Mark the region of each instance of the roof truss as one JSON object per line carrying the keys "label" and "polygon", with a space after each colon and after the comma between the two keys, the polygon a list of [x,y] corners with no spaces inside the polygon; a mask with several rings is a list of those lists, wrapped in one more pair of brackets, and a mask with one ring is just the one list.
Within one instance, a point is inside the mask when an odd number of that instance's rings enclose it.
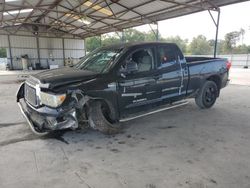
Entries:
{"label": "roof truss", "polygon": [[[132,0],[134,1],[126,0],[55,0],[51,1],[45,0],[0,0],[0,31],[4,31],[10,34],[16,34],[25,32],[38,35],[47,34],[63,37],[66,35],[69,36],[83,38],[99,35],[110,32],[116,31],[120,31],[124,29],[145,24],[154,23],[161,20],[177,17],[205,10],[216,10],[221,6],[222,6],[245,1],[247,0]],[[30,12],[22,13],[22,10],[30,10]]]}

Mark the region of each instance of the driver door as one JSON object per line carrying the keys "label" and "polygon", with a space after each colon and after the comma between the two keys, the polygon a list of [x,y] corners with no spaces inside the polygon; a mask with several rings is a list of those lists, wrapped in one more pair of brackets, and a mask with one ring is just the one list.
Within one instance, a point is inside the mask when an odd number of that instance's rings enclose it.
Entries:
{"label": "driver door", "polygon": [[[153,75],[154,63],[154,59],[153,48],[142,48],[134,51],[129,54],[126,59],[124,64],[120,67],[126,71],[120,75],[122,75],[118,81],[119,105],[121,114],[126,114],[130,113],[137,107],[148,104],[150,100],[148,97],[148,90],[151,86],[155,85],[155,80]],[[125,70],[133,64],[133,70],[136,67],[137,70],[130,72],[130,70]]]}

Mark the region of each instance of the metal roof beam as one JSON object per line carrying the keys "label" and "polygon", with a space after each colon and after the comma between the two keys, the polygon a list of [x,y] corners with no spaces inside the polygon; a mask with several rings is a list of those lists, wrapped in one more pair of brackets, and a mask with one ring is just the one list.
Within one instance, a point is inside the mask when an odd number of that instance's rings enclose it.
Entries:
{"label": "metal roof beam", "polygon": [[[125,14],[129,12],[129,11],[133,11],[134,9],[139,7],[142,6],[143,6],[152,2],[151,0],[146,2],[145,2],[136,6],[137,7],[127,8],[126,6],[125,10],[123,10],[119,12],[116,13],[116,15],[123,14],[124,13]],[[92,14],[96,12],[97,11],[99,11],[97,10],[95,11],[93,11],[88,14]],[[113,16],[108,16],[105,18],[109,18]],[[116,4],[114,3],[110,3],[109,5]],[[140,15],[141,18],[142,16],[142,15],[137,13],[136,14]],[[97,20],[97,21],[92,24],[94,24],[100,20]],[[106,6],[102,7],[104,8],[108,7]]]}
{"label": "metal roof beam", "polygon": [[3,0],[2,4],[1,2],[2,6],[2,9],[0,13],[1,18],[0,25],[1,27],[3,25],[4,15],[3,15],[5,11],[5,0]]}
{"label": "metal roof beam", "polygon": [[38,22],[48,14],[49,14],[51,10],[55,8],[58,4],[60,4],[62,0],[55,0],[53,4],[48,8],[48,10],[43,13],[36,21],[38,21]]}
{"label": "metal roof beam", "polygon": [[[166,10],[165,8],[163,9],[152,12],[147,16],[146,14],[144,17],[145,18],[150,20],[157,21],[167,19],[184,15],[190,14],[190,12],[198,12],[204,10],[200,6],[196,6],[191,9],[189,8],[191,7],[184,7],[170,11]],[[114,26],[123,29],[129,28],[137,26],[142,25],[140,21],[141,19],[141,17],[136,17],[130,20],[132,20],[132,21],[121,23],[120,23]],[[113,32],[115,30],[112,28],[102,28],[101,30],[100,28],[98,33],[101,34],[109,32]],[[207,9],[211,8],[211,5],[205,4],[203,4],[203,8],[207,8]],[[181,5],[174,5],[176,6],[172,6],[172,8],[177,8]],[[162,12],[161,14],[150,16],[150,15],[158,13],[158,12]],[[88,37],[92,35],[90,34],[86,35],[82,36],[84,37]],[[161,11],[166,11],[164,12]],[[193,2],[192,0],[191,2]]]}
{"label": "metal roof beam", "polygon": [[[84,31],[85,29],[88,33],[89,32],[95,33],[95,30],[91,28],[86,28],[88,27],[84,28]],[[54,20],[54,21],[58,21],[63,23],[65,23],[61,21],[51,17],[47,16],[48,17]],[[75,29],[78,27],[72,24],[66,24],[69,25],[75,28]],[[50,29],[57,27],[52,25],[52,26],[50,25],[52,24],[47,24],[50,26],[52,27],[48,28]],[[70,32],[69,34],[71,34]],[[48,30],[47,29],[47,31],[48,31]]]}
{"label": "metal roof beam", "polygon": [[189,7],[194,8],[198,8],[205,9],[201,6],[200,5],[202,4],[196,5],[195,5],[187,3],[183,3],[171,0],[153,0],[156,1],[160,1],[170,3],[181,6]]}
{"label": "metal roof beam", "polygon": [[[84,1],[83,3],[79,3],[78,5],[71,9],[69,9],[71,10],[67,12],[63,12],[63,15],[56,19],[58,19],[59,20],[65,16],[66,15],[72,13],[70,12],[75,12],[75,10],[81,6],[83,6],[81,5],[87,1],[88,0]],[[69,18],[69,17],[65,20],[63,21],[66,22]],[[95,3],[92,4],[94,4],[100,0],[96,0]],[[48,29],[48,31],[52,29],[52,27]],[[62,5],[59,5],[64,8],[66,8]],[[72,22],[68,23],[66,24],[72,24]],[[52,23],[51,21],[50,24]]]}
{"label": "metal roof beam", "polygon": [[[29,19],[31,19],[29,18],[33,15],[34,11],[34,8],[25,19],[24,22],[25,22]],[[15,34],[23,25],[22,23],[21,26],[20,24],[14,32]],[[42,0],[38,0],[40,1],[34,6],[37,7],[42,3]],[[23,1],[23,6],[24,4],[24,3],[27,1]],[[18,14],[16,18],[20,15]],[[16,23],[16,20],[15,21]]]}
{"label": "metal roof beam", "polygon": [[[105,22],[100,19],[99,22],[104,24],[108,26],[114,27],[116,27],[111,24],[109,24]],[[87,18],[88,17],[96,21],[99,20],[95,18],[90,15],[86,15]],[[81,26],[77,27],[77,29],[73,31],[73,32],[77,30],[78,29],[82,29],[83,27],[84,26]],[[69,10],[70,10],[70,9],[66,7],[62,7]],[[81,15],[85,16],[85,14],[80,13],[80,15]],[[72,23],[76,21],[78,20],[73,20],[75,21],[69,22]],[[76,15],[78,14],[77,12]]]}
{"label": "metal roof beam", "polygon": [[[79,9],[80,5],[81,7],[83,3],[84,4],[87,0],[86,0],[82,3],[79,3],[78,5],[71,9],[69,9],[71,10],[67,12],[63,12],[64,14],[57,19],[60,19],[64,17],[64,16],[71,13],[71,12],[75,12],[78,7]],[[93,2],[93,7],[95,3],[99,1],[100,0],[96,0],[94,4]],[[60,7],[65,8],[65,6],[61,5],[60,6]],[[66,18],[68,19],[64,20],[64,22],[68,20],[70,18]],[[72,23],[71,21],[70,24]],[[51,21],[50,23],[52,23]]]}
{"label": "metal roof beam", "polygon": [[[63,30],[72,36],[83,37],[98,35],[114,31],[120,31],[124,29],[151,23],[162,20],[172,18],[206,10],[213,10],[217,11],[220,6],[222,6],[240,2],[244,2],[248,0],[190,0],[186,1],[180,0],[138,0],[137,5],[132,7],[126,4],[122,1],[117,2],[105,0],[91,0],[89,4],[85,6],[84,3],[88,2],[88,0],[76,0],[77,4],[73,4],[71,0],[66,0],[62,3],[63,0],[53,0],[51,4],[46,3],[47,8],[42,3],[35,5],[31,4],[29,0],[23,0],[26,5],[10,3],[0,0],[2,5],[0,9],[0,25],[6,25],[9,32],[14,30],[9,30],[9,26],[16,28],[18,27],[13,24],[16,22],[21,22],[23,17],[23,26],[36,25],[49,28],[47,32],[51,30],[54,32],[59,29]],[[77,19],[72,19],[69,23],[70,16],[67,18],[63,17],[68,14],[72,14],[80,18],[83,17],[89,17],[91,23],[90,25],[80,24],[80,26],[76,26]],[[35,17],[31,13],[25,17],[21,14],[11,14],[10,10],[19,10],[27,8],[33,8],[32,12],[41,13]],[[159,7],[159,11],[153,3],[159,1],[167,3],[162,3],[162,8]],[[101,12],[100,10],[104,9],[107,8],[110,13],[108,14],[103,13],[103,15],[95,14]],[[48,15],[51,11],[63,15],[52,16]],[[78,29],[84,30],[82,33],[74,34]],[[34,25],[32,20],[39,21],[41,25],[35,24]],[[9,16],[4,17],[3,12],[9,12]],[[127,20],[122,17],[127,15],[126,14],[130,17]],[[62,10],[57,9],[58,6],[66,8]],[[145,13],[140,13],[140,8],[143,8]],[[95,25],[101,22],[103,26],[97,26]],[[152,2],[152,6],[143,6],[148,5]],[[120,9],[116,11],[116,5]],[[62,22],[62,18],[66,18]],[[115,19],[116,23],[113,23]],[[46,19],[48,18],[53,20]],[[9,20],[5,19],[9,18]]]}

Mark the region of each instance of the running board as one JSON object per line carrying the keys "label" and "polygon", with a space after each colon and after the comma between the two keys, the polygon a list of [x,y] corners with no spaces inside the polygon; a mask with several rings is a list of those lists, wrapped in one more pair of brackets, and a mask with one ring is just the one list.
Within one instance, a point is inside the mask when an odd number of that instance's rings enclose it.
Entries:
{"label": "running board", "polygon": [[144,113],[144,114],[137,115],[132,117],[129,117],[119,120],[119,122],[125,122],[135,119],[146,116],[156,113],[171,109],[186,105],[190,102],[186,101],[178,101],[180,102],[176,102],[171,104],[166,107],[161,108],[159,109]]}

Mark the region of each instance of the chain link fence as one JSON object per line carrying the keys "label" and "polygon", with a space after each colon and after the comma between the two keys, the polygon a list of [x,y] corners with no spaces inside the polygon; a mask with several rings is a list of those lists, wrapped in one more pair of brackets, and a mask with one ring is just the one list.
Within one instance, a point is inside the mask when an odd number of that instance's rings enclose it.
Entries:
{"label": "chain link fence", "polygon": [[[228,54],[226,55],[217,55],[218,58],[226,58],[230,61],[232,62],[232,66],[234,67],[243,68],[250,68],[250,54]],[[201,56],[208,57],[213,57],[213,55],[192,55],[190,56],[198,57],[203,57]],[[187,55],[189,56],[191,55]]]}
{"label": "chain link fence", "polygon": [[218,55],[218,57],[225,58],[226,58],[230,61],[232,62],[232,66],[234,67],[245,68],[250,68],[249,65],[250,67],[250,54],[233,54],[229,55]]}

